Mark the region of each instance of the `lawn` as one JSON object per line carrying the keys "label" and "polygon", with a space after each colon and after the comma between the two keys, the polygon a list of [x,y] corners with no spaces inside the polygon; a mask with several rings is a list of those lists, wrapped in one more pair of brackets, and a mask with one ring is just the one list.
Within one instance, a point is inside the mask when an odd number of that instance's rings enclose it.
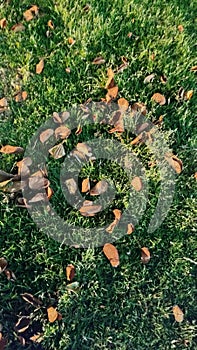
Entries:
{"label": "lawn", "polygon": [[[113,243],[119,252],[120,264],[114,268],[106,258],[100,246],[85,248],[71,246],[53,239],[53,226],[46,226],[44,233],[35,223],[27,209],[17,206],[15,195],[5,191],[0,185],[0,257],[7,260],[9,268],[17,277],[9,279],[3,271],[0,275],[0,332],[7,341],[6,349],[75,350],[96,350],[197,349],[197,297],[196,276],[197,272],[196,209],[195,205],[196,191],[196,67],[196,27],[197,1],[138,0],[88,1],[88,7],[85,1],[42,0],[35,3],[40,8],[28,22],[22,14],[33,5],[31,1],[1,0],[0,8],[0,147],[7,145],[26,147],[37,130],[50,120],[54,112],[68,111],[84,103],[89,99],[97,103],[106,96],[107,71],[110,67],[115,73],[114,79],[119,91],[114,101],[124,97],[129,103],[131,109],[135,102],[145,103],[147,111],[146,117],[153,124],[160,120],[158,129],[174,153],[183,163],[182,171],[176,177],[174,198],[164,221],[152,232],[147,229],[154,212],[161,188],[159,170],[155,162],[155,158],[145,143],[131,144],[136,135],[129,131],[109,133],[109,125],[97,123],[83,126],[81,134],[73,132],[65,141],[65,148],[68,153],[80,142],[87,142],[100,136],[118,142],[132,152],[144,166],[148,189],[147,207],[133,233],[123,235]],[[61,218],[83,228],[95,227],[95,236],[98,227],[112,222],[114,218],[112,211],[116,208],[123,212],[128,204],[129,187],[127,174],[115,160],[91,161],[81,168],[79,188],[83,179],[88,178],[93,182],[108,178],[114,183],[117,194],[104,211],[93,217],[84,217],[66,202],[60,184],[60,168],[64,158],[55,160],[50,156],[47,165],[50,184],[54,192],[50,202]],[[0,153],[0,170],[15,174],[17,170],[16,162],[23,158],[23,154],[10,154]],[[72,263],[76,269],[71,292],[67,286],[66,267]],[[30,293],[42,302],[42,306],[34,306],[21,298],[23,293]],[[61,319],[49,323],[47,312],[50,305],[59,311]],[[184,314],[182,322],[176,322],[172,309],[177,304]],[[148,247],[151,257],[146,265],[141,260],[141,247]],[[23,315],[30,321],[26,330],[21,331],[22,326],[15,326]],[[156,92],[165,96],[165,104],[157,103],[151,98]],[[36,66],[43,58],[45,67],[40,74],[36,74]],[[16,93],[26,90],[27,96],[21,101],[17,102]],[[93,60],[101,55],[103,64],[92,64]],[[22,22],[23,30],[12,30],[14,25]],[[6,98],[8,106],[1,107],[1,98]],[[154,78],[148,83],[143,80],[152,73]],[[0,337],[0,350],[4,349],[3,342]],[[39,333],[41,338],[29,339]],[[137,193],[134,202],[138,204]],[[118,69],[123,64],[125,69]],[[91,196],[84,197],[89,200]]]}

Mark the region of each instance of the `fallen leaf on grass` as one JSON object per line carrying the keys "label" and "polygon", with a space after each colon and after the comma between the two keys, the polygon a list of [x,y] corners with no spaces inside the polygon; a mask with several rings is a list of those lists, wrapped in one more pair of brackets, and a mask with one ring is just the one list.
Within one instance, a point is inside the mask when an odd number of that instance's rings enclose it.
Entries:
{"label": "fallen leaf on grass", "polygon": [[37,193],[36,195],[31,198],[28,202],[31,203],[35,203],[43,201],[46,201],[47,200],[47,196],[43,193]]}
{"label": "fallen leaf on grass", "polygon": [[47,24],[49,28],[53,30],[54,29],[54,25],[52,21],[53,20],[49,20]]}
{"label": "fallen leaf on grass", "polygon": [[184,318],[184,314],[183,312],[178,305],[174,305],[172,310],[173,312],[174,317],[176,321],[180,323],[182,322]]}
{"label": "fallen leaf on grass", "polygon": [[6,268],[8,264],[7,260],[4,258],[0,258],[0,273],[2,273]]}
{"label": "fallen leaf on grass", "polygon": [[47,310],[48,319],[50,323],[51,323],[55,322],[58,318],[58,314],[59,314],[57,310],[53,307],[51,306],[52,307],[48,307]]}
{"label": "fallen leaf on grass", "polygon": [[18,154],[23,152],[25,150],[21,147],[14,146],[8,145],[4,145],[6,146],[2,146],[2,148],[0,150],[1,153],[8,154]]}
{"label": "fallen leaf on grass", "polygon": [[131,106],[131,110],[132,114],[135,114],[137,111],[137,113],[139,112],[144,115],[148,114],[147,113],[146,105],[144,103],[140,102],[136,102]]}
{"label": "fallen leaf on grass", "polygon": [[39,299],[35,298],[32,294],[26,293],[22,294],[21,293],[21,297],[28,303],[29,303],[35,307],[39,307],[42,303]]}
{"label": "fallen leaf on grass", "polygon": [[166,102],[166,98],[164,97],[165,96],[159,93],[154,93],[152,97],[151,98],[152,100],[161,105],[164,105]]}
{"label": "fallen leaf on grass", "polygon": [[120,112],[119,110],[114,113],[116,114],[113,114],[112,118],[111,118],[109,123],[115,126],[113,127],[115,128],[113,128],[108,131],[109,133],[120,132],[124,132],[124,127],[123,116],[121,112],[121,110]]}
{"label": "fallen leaf on grass", "polygon": [[23,15],[26,21],[30,21],[31,20],[37,15],[38,15],[38,10],[39,10],[38,6],[34,5],[32,7],[24,12]]}
{"label": "fallen leaf on grass", "polygon": [[90,191],[90,195],[92,195],[93,196],[102,194],[107,191],[108,185],[108,183],[104,180],[102,180],[98,182]]}
{"label": "fallen leaf on grass", "polygon": [[140,177],[137,176],[132,179],[131,184],[136,191],[140,191],[142,188],[143,187],[142,182],[140,178]]}
{"label": "fallen leaf on grass", "polygon": [[114,86],[114,87],[108,89],[106,96],[106,102],[108,103],[112,100],[116,98],[118,94],[118,86]]}
{"label": "fallen leaf on grass", "polygon": [[71,130],[65,126],[62,125],[55,129],[55,135],[57,139],[64,139],[68,138],[71,133]]}
{"label": "fallen leaf on grass", "polygon": [[105,88],[108,89],[113,88],[115,85],[114,77],[114,73],[112,69],[110,67],[107,71],[108,79],[106,83]]}
{"label": "fallen leaf on grass", "polygon": [[10,173],[5,172],[2,170],[0,170],[0,182],[6,181],[11,179],[15,176],[12,174],[8,174]]}
{"label": "fallen leaf on grass", "polygon": [[79,210],[81,214],[82,215],[87,217],[94,216],[95,216],[95,214],[101,211],[102,207],[101,205],[93,205],[93,203],[89,205],[86,205],[86,202],[85,205],[82,206]]}
{"label": "fallen leaf on grass", "polygon": [[141,250],[141,260],[143,264],[147,264],[150,260],[150,252],[148,248],[146,247],[142,247]]}
{"label": "fallen leaf on grass", "polygon": [[71,71],[70,67],[66,67],[65,69],[66,73],[70,74],[71,72]]}
{"label": "fallen leaf on grass", "polygon": [[129,223],[127,226],[127,234],[129,234],[133,233],[135,229],[133,224]]}
{"label": "fallen leaf on grass", "polygon": [[44,130],[40,135],[39,137],[41,142],[44,143],[54,134],[54,130],[49,128],[49,129]]}
{"label": "fallen leaf on grass", "polygon": [[177,174],[180,174],[181,173],[183,168],[183,164],[181,160],[177,157],[174,155],[168,154],[170,155],[166,154],[165,158],[173,169],[175,170]]}
{"label": "fallen leaf on grass", "polygon": [[72,37],[69,37],[68,40],[69,45],[72,45],[70,46],[74,45],[75,41]]}
{"label": "fallen leaf on grass", "polygon": [[50,149],[49,148],[49,152],[53,158],[57,160],[58,159],[59,159],[66,155],[64,147],[62,143],[61,143],[57,145],[56,145]]}
{"label": "fallen leaf on grass", "polygon": [[184,30],[184,29],[183,25],[178,25],[178,28],[179,32],[183,32]]}
{"label": "fallen leaf on grass", "polygon": [[36,334],[29,338],[32,342],[39,343],[41,343],[43,339],[43,334],[39,333],[37,334]]}
{"label": "fallen leaf on grass", "polygon": [[105,63],[105,59],[101,56],[98,57],[97,57],[93,60],[92,64],[99,65]]}
{"label": "fallen leaf on grass", "polygon": [[83,155],[90,157],[92,156],[92,151],[91,146],[90,148],[87,144],[83,143],[78,143],[76,147],[76,150],[82,154]]}
{"label": "fallen leaf on grass", "polygon": [[75,292],[79,290],[79,282],[75,281],[77,282],[73,282],[67,285],[66,288],[69,292],[70,291]]}
{"label": "fallen leaf on grass", "polygon": [[190,70],[195,72],[196,70],[197,72],[197,65],[193,66],[190,68]]}
{"label": "fallen leaf on grass", "polygon": [[114,208],[113,213],[115,217],[116,220],[117,218],[118,222],[121,218],[122,213],[121,210],[117,209],[115,209]]}
{"label": "fallen leaf on grass", "polygon": [[5,269],[4,272],[8,280],[13,281],[13,283],[16,279],[16,277],[13,271],[9,269]]}
{"label": "fallen leaf on grass", "polygon": [[4,18],[0,20],[0,28],[3,29],[6,27],[7,23],[7,22],[6,18]]}
{"label": "fallen leaf on grass", "polygon": [[14,25],[11,27],[11,30],[14,32],[21,32],[25,30],[25,26],[21,23],[18,23]]}
{"label": "fallen leaf on grass", "polygon": [[4,97],[0,99],[0,107],[3,108],[7,107],[8,105],[7,99]]}
{"label": "fallen leaf on grass", "polygon": [[39,190],[43,188],[47,188],[48,187],[50,183],[49,180],[43,177],[31,176],[30,178],[29,176],[28,182],[29,188],[33,190]]}
{"label": "fallen leaf on grass", "polygon": [[87,178],[83,180],[82,183],[82,188],[81,192],[84,193],[88,192],[90,189],[90,183],[89,178]]}
{"label": "fallen leaf on grass", "polygon": [[193,94],[193,90],[188,90],[190,91],[186,91],[184,95],[185,100],[190,100],[192,98]]}
{"label": "fallen leaf on grass", "polygon": [[117,209],[115,209],[114,208],[113,213],[115,217],[114,221],[106,228],[106,232],[111,233],[112,233],[114,229],[117,225],[121,218],[122,213],[121,210]]}
{"label": "fallen leaf on grass", "polygon": [[53,119],[55,123],[61,124],[65,122],[70,116],[70,113],[66,111],[64,112],[59,112],[61,113],[53,112]]}
{"label": "fallen leaf on grass", "polygon": [[144,82],[145,84],[149,83],[153,81],[155,77],[155,74],[153,73],[151,74],[146,77],[145,76]]}
{"label": "fallen leaf on grass", "polygon": [[21,102],[26,100],[28,96],[27,92],[25,91],[18,91],[20,92],[16,92],[18,93],[14,95],[14,98],[16,102]]}
{"label": "fallen leaf on grass", "polygon": [[3,337],[2,333],[0,333],[0,350],[4,350],[7,344],[7,339]]}
{"label": "fallen leaf on grass", "polygon": [[117,248],[113,245],[109,243],[106,243],[103,248],[103,251],[105,255],[110,262],[113,267],[117,267],[118,266],[120,262],[119,260],[119,256]]}
{"label": "fallen leaf on grass", "polygon": [[128,108],[129,107],[129,103],[125,98],[122,98],[118,99],[118,105],[121,111],[121,112],[125,112]]}
{"label": "fallen leaf on grass", "polygon": [[54,192],[51,187],[47,187],[46,190],[46,192],[48,200],[50,200],[54,193]]}
{"label": "fallen leaf on grass", "polygon": [[167,78],[165,74],[162,74],[160,77],[161,82],[164,84],[166,84],[167,80]]}
{"label": "fallen leaf on grass", "polygon": [[70,194],[74,195],[76,192],[78,187],[77,184],[73,178],[69,178],[71,179],[67,179],[65,182],[66,185]]}
{"label": "fallen leaf on grass", "polygon": [[22,316],[22,318],[21,316],[15,326],[15,329],[17,333],[22,333],[29,328],[30,322],[30,318],[26,316]]}
{"label": "fallen leaf on grass", "polygon": [[41,59],[37,65],[36,66],[36,74],[41,74],[44,68],[44,59]]}
{"label": "fallen leaf on grass", "polygon": [[67,280],[71,282],[74,278],[75,274],[75,267],[71,264],[69,264],[68,266],[67,264],[66,271]]}

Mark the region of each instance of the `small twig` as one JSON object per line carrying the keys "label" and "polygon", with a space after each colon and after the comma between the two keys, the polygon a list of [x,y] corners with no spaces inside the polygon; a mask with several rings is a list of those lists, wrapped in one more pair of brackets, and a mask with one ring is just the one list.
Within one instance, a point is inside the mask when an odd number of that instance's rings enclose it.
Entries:
{"label": "small twig", "polygon": [[197,262],[189,258],[185,257],[182,258],[185,260],[190,261],[190,262],[195,264],[196,266],[197,264]]}

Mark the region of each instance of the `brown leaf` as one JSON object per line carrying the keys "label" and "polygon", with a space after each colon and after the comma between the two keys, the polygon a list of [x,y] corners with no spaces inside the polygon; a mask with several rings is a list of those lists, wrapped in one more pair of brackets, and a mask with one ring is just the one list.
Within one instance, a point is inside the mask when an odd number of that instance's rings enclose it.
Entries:
{"label": "brown leaf", "polygon": [[197,181],[197,172],[195,172],[194,177]]}
{"label": "brown leaf", "polygon": [[37,193],[36,195],[32,197],[29,201],[29,203],[36,203],[41,201],[45,201],[47,200],[47,196],[43,193]]}
{"label": "brown leaf", "polygon": [[49,148],[49,152],[54,159],[59,159],[66,155],[64,147],[62,143],[61,143],[57,145],[56,145],[50,149]]}
{"label": "brown leaf", "polygon": [[136,112],[139,112],[143,114],[144,115],[148,114],[147,113],[147,110],[145,104],[141,102],[135,102],[131,107],[131,111],[134,115]]}
{"label": "brown leaf", "polygon": [[39,299],[35,298],[32,294],[26,293],[22,294],[21,293],[22,298],[28,303],[29,303],[34,306],[37,307],[39,307],[42,303]]}
{"label": "brown leaf", "polygon": [[117,225],[119,221],[120,220],[114,219],[114,221],[106,228],[106,232],[111,233],[112,233],[114,229]]}
{"label": "brown leaf", "polygon": [[3,108],[8,106],[8,103],[6,98],[4,97],[0,99],[0,107]]}
{"label": "brown leaf", "polygon": [[8,154],[16,154],[21,153],[25,150],[21,147],[14,146],[8,145],[4,145],[6,146],[2,146],[2,148],[0,150],[1,153]]}
{"label": "brown leaf", "polygon": [[75,41],[72,37],[69,37],[68,40],[69,45],[74,45]]}
{"label": "brown leaf", "polygon": [[35,5],[32,6],[32,7],[24,12],[23,15],[26,21],[29,21],[33,19],[35,15],[38,15],[38,12],[39,8]]}
{"label": "brown leaf", "polygon": [[82,127],[79,125],[77,128],[76,132],[75,133],[76,135],[80,135],[82,131]]}
{"label": "brown leaf", "polygon": [[36,66],[36,74],[41,74],[44,68],[44,59],[41,59],[37,65]]}
{"label": "brown leaf", "polygon": [[4,258],[0,258],[0,273],[2,273],[6,268],[8,264],[7,260]]}
{"label": "brown leaf", "polygon": [[76,147],[76,150],[80,152],[82,154],[86,156],[92,156],[92,150],[87,144],[83,143],[78,143]]}
{"label": "brown leaf", "polygon": [[161,105],[164,105],[166,103],[166,99],[165,98],[162,94],[158,93],[154,93],[152,97],[150,98],[153,100],[157,103]]}
{"label": "brown leaf", "polygon": [[3,29],[6,27],[7,23],[7,22],[6,18],[4,18],[0,20],[0,28]]}
{"label": "brown leaf", "polygon": [[14,95],[15,102],[16,101],[17,102],[21,102],[26,100],[28,95],[26,91],[20,91],[18,92]]}
{"label": "brown leaf", "polygon": [[47,187],[46,190],[46,192],[48,200],[50,200],[54,193],[54,192],[51,187]]}
{"label": "brown leaf", "polygon": [[116,98],[118,94],[118,86],[114,86],[114,87],[108,89],[106,96],[106,99],[107,103]]}
{"label": "brown leaf", "polygon": [[8,174],[10,173],[5,172],[2,170],[0,170],[0,182],[6,181],[11,179],[15,176],[12,174]]}
{"label": "brown leaf", "polygon": [[190,70],[195,72],[196,70],[197,72],[197,65],[193,66],[192,66]]}
{"label": "brown leaf", "polygon": [[90,191],[90,195],[95,196],[95,195],[99,195],[107,191],[108,185],[108,183],[104,180],[102,180],[98,182]]}
{"label": "brown leaf", "polygon": [[17,333],[22,333],[29,328],[30,322],[30,318],[26,316],[22,316],[22,318],[21,316],[15,326],[15,329]]}
{"label": "brown leaf", "polygon": [[95,205],[91,204],[93,205],[83,205],[79,210],[81,214],[82,215],[87,217],[89,216],[93,216],[97,213],[101,211],[102,207],[101,205]]}
{"label": "brown leaf", "polygon": [[44,130],[40,135],[39,137],[41,142],[44,143],[54,134],[54,130],[49,128],[49,129]]}
{"label": "brown leaf", "polygon": [[117,209],[115,209],[114,208],[113,213],[115,217],[116,220],[117,218],[118,222],[121,218],[122,213],[121,210]]}
{"label": "brown leaf", "polygon": [[49,180],[43,177],[31,176],[30,178],[29,176],[28,182],[29,188],[33,190],[39,190],[43,188],[47,188],[48,187],[50,183]]}
{"label": "brown leaf", "polygon": [[67,280],[71,282],[74,278],[75,274],[75,267],[71,264],[69,264],[68,266],[67,264],[66,271]]}
{"label": "brown leaf", "polygon": [[150,252],[148,248],[146,247],[142,247],[141,250],[141,260],[143,264],[147,264],[150,260]]}
{"label": "brown leaf", "polygon": [[129,223],[127,226],[127,234],[130,234],[134,232],[134,228],[133,224]]}
{"label": "brown leaf", "polygon": [[167,80],[167,78],[165,74],[162,74],[160,78],[161,82],[164,84],[166,84]]}
{"label": "brown leaf", "polygon": [[7,350],[5,348],[7,344],[7,339],[2,336],[2,333],[0,333],[0,350],[5,350],[3,349]]}
{"label": "brown leaf", "polygon": [[168,153],[165,157],[165,158],[173,169],[175,170],[177,174],[180,174],[181,173],[183,168],[183,164],[181,160],[177,157],[174,155],[169,154],[168,156]]}
{"label": "brown leaf", "polygon": [[120,262],[119,260],[119,256],[118,251],[115,246],[109,243],[106,243],[103,248],[103,251],[105,255],[110,262],[113,267],[117,267],[118,266]]}
{"label": "brown leaf", "polygon": [[55,135],[57,139],[64,139],[68,138],[71,133],[71,130],[65,126],[62,125],[55,129]]}
{"label": "brown leaf", "polygon": [[184,95],[185,100],[190,100],[192,98],[193,94],[193,90],[188,90],[190,91],[186,91]]}
{"label": "brown leaf", "polygon": [[25,26],[21,23],[18,23],[14,25],[11,27],[11,30],[14,32],[20,32],[25,30]]}
{"label": "brown leaf", "polygon": [[178,305],[174,305],[172,309],[175,320],[180,323],[182,322],[184,318],[184,314],[183,312]]}
{"label": "brown leaf", "polygon": [[49,28],[53,30],[54,29],[54,25],[52,21],[53,20],[49,20],[47,24]]}
{"label": "brown leaf", "polygon": [[183,25],[178,25],[178,28],[179,32],[183,32],[184,30],[184,29]]}
{"label": "brown leaf", "polygon": [[118,105],[121,111],[121,112],[125,112],[128,108],[129,107],[129,103],[125,98],[122,98],[118,99]]}
{"label": "brown leaf", "polygon": [[70,116],[70,113],[66,111],[64,112],[59,112],[61,113],[53,112],[53,119],[55,123],[61,124],[65,122]]}
{"label": "brown leaf", "polygon": [[58,317],[58,313],[56,309],[55,308],[51,306],[52,307],[48,307],[47,310],[48,319],[50,323],[52,323],[56,321]]}
{"label": "brown leaf", "polygon": [[69,178],[71,179],[67,179],[65,182],[66,185],[70,194],[74,195],[76,192],[78,187],[77,184],[73,178]]}
{"label": "brown leaf", "polygon": [[153,73],[149,75],[144,79],[144,83],[146,84],[149,83],[153,81],[155,77],[155,74]]}
{"label": "brown leaf", "polygon": [[13,281],[17,280],[16,279],[16,277],[13,271],[9,269],[5,269],[4,272],[8,280]]}
{"label": "brown leaf", "polygon": [[112,69],[110,67],[107,71],[108,79],[106,83],[105,88],[108,89],[113,88],[115,85],[114,77],[114,73]]}
{"label": "brown leaf", "polygon": [[101,56],[98,57],[97,57],[93,60],[92,64],[99,65],[105,63],[105,59]]}
{"label": "brown leaf", "polygon": [[140,177],[137,176],[133,178],[131,182],[131,184],[134,188],[136,191],[140,191],[142,188],[143,187],[142,182],[140,178]]}
{"label": "brown leaf", "polygon": [[38,343],[42,342],[43,338],[43,334],[39,333],[37,334],[36,334],[29,338],[32,342]]}
{"label": "brown leaf", "polygon": [[71,70],[70,67],[66,67],[65,72],[66,70],[66,73],[70,74]]}
{"label": "brown leaf", "polygon": [[90,185],[89,178],[87,178],[83,180],[82,183],[82,188],[81,192],[84,193],[88,192],[90,189]]}

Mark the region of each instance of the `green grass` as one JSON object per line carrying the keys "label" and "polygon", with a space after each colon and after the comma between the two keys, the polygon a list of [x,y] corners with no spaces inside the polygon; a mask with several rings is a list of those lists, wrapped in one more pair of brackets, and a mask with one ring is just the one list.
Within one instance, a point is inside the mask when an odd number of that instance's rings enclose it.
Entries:
{"label": "green grass", "polygon": [[[0,274],[0,322],[3,327],[2,332],[9,340],[8,349],[81,350],[91,349],[144,350],[197,349],[196,269],[197,247],[195,232],[195,199],[196,181],[193,176],[196,170],[196,73],[189,70],[196,64],[196,51],[195,46],[197,1],[142,1],[114,0],[114,2],[89,0],[90,12],[84,13],[85,1],[39,1],[40,15],[28,23],[24,21],[22,14],[32,3],[28,1],[3,1],[0,5],[0,19],[6,17],[8,24],[4,30],[0,29],[0,96],[8,99],[9,111],[0,115],[0,145],[10,144],[25,147],[37,129],[57,111],[67,110],[74,104],[84,103],[88,98],[98,102],[105,94],[106,72],[109,67],[116,69],[121,63],[121,56],[125,56],[129,63],[128,68],[114,77],[119,87],[119,97],[124,97],[132,103],[138,101],[144,102],[149,112],[148,117],[153,123],[160,115],[164,116],[161,132],[167,135],[169,145],[183,162],[183,171],[177,178],[174,200],[166,219],[154,233],[147,233],[147,228],[155,207],[160,187],[158,168],[148,168],[148,162],[154,158],[145,146],[132,147],[133,151],[145,166],[150,188],[147,211],[132,235],[123,237],[115,243],[120,255],[120,267],[113,269],[99,248],[85,250],[73,248],[61,244],[39,231],[26,210],[15,207],[8,194],[0,193],[0,257],[5,257],[17,278],[15,282],[8,281],[4,275]],[[101,224],[114,220],[110,210],[116,207],[123,209],[127,203],[128,189],[124,172],[114,163],[101,168],[97,164],[82,168],[81,177],[89,176],[95,181],[110,173],[120,193],[106,212],[97,219]],[[77,225],[93,225],[89,218],[84,219],[64,203],[57,177],[59,162],[50,161],[50,180],[56,192],[52,200],[62,216],[68,215],[70,220]],[[31,314],[32,324],[32,333],[42,328],[43,340],[41,344],[20,345],[14,327],[19,315]],[[20,293],[29,292],[40,298],[45,307],[52,305],[57,306],[63,317],[62,321],[48,324],[45,308],[37,311],[22,300]],[[72,262],[76,268],[76,280],[80,285],[80,291],[68,294],[66,287],[65,266]],[[79,142],[86,141],[98,131],[108,138],[107,127],[84,128],[82,135],[72,137],[68,144],[70,150]],[[28,92],[28,99],[22,103],[16,103],[13,98],[17,76],[20,71],[22,88]],[[0,154],[0,169],[10,171],[20,156]],[[191,100],[178,102],[175,98],[180,87],[195,91]],[[140,249],[143,245],[150,248],[152,259],[145,267],[140,261]],[[185,318],[181,324],[175,323],[171,307],[177,303],[184,312]],[[162,92],[169,101],[165,106],[159,106],[150,100],[154,92]],[[41,57],[45,57],[45,68],[41,75],[35,75],[35,67]],[[22,21],[26,31],[14,34],[10,29],[14,24]],[[91,63],[95,57],[101,55],[106,59],[105,65],[96,66]],[[50,37],[46,38],[47,23],[51,18],[55,27]],[[143,84],[144,77],[153,72],[157,75],[151,84]],[[125,132],[121,141],[127,146],[133,136]],[[168,79],[165,85],[160,82],[160,74],[165,74]],[[73,46],[69,46],[67,38],[72,37],[77,41]],[[177,28],[181,23],[185,28],[181,34]],[[65,72],[66,67],[70,67],[71,74]],[[126,37],[129,32],[134,33],[131,38]],[[118,140],[114,134],[110,138]],[[154,52],[155,60],[150,58]]]}

